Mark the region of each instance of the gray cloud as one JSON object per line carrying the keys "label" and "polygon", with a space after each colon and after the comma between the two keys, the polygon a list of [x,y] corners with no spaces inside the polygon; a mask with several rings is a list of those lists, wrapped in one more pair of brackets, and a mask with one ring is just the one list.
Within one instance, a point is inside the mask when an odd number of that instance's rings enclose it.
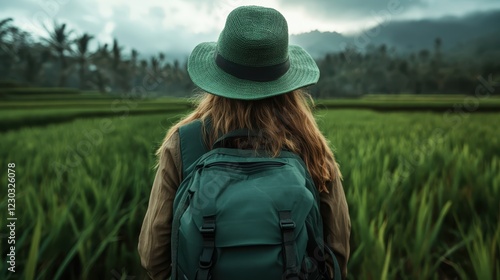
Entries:
{"label": "gray cloud", "polygon": [[18,1],[13,1],[8,4],[5,2],[0,2],[0,11],[9,11],[5,14],[0,13],[0,17],[14,17],[13,24],[21,28],[41,35],[46,33],[45,26],[49,29],[53,26],[54,22],[61,23],[67,23],[69,28],[80,30],[91,33],[95,31],[99,31],[101,27],[97,20],[95,22],[87,20],[89,18],[82,15],[93,15],[93,9],[89,2],[61,0],[56,1],[20,0]]}
{"label": "gray cloud", "polygon": [[213,33],[199,34],[194,34],[183,28],[177,27],[168,29],[163,27],[160,23],[163,17],[167,16],[171,11],[166,11],[157,8],[148,10],[151,17],[147,21],[131,20],[128,16],[128,12],[124,11],[119,12],[115,9],[112,20],[115,24],[115,28],[112,35],[119,40],[120,44],[128,47],[137,49],[141,54],[151,54],[161,52],[178,56],[186,54],[200,42],[205,41],[215,41],[218,35]]}
{"label": "gray cloud", "polygon": [[154,19],[161,19],[165,18],[166,14],[166,13],[162,7],[160,7],[154,6],[156,7],[151,7],[149,10],[149,15]]}
{"label": "gray cloud", "polygon": [[496,9],[500,8],[500,1],[496,0],[478,0],[474,1],[466,0],[365,0],[311,0],[307,1],[299,0],[278,0],[281,6],[292,9],[299,9],[303,12],[308,14],[312,17],[319,17],[327,21],[349,21],[354,22],[358,21],[362,22],[371,20],[383,14],[390,15],[391,19],[403,19],[408,18],[419,19],[425,17],[439,17],[449,15],[461,15],[480,10]]}
{"label": "gray cloud", "polygon": [[395,14],[400,14],[413,7],[423,7],[426,5],[423,0],[352,0],[311,0],[307,1],[297,0],[278,0],[285,7],[291,7],[289,8],[300,7],[305,12],[314,15],[320,16],[330,20],[341,19],[353,19],[353,17],[365,17],[385,11]]}
{"label": "gray cloud", "polygon": [[33,5],[37,4],[36,3],[35,1],[23,0],[19,1],[1,1],[0,4],[0,11],[6,11],[7,9],[15,13],[17,12],[33,9]]}
{"label": "gray cloud", "polygon": [[[78,34],[86,32],[97,37],[93,42],[112,43],[112,38],[117,38],[121,45],[136,49],[143,54],[163,52],[168,53],[187,53],[199,42],[217,40],[220,24],[231,10],[241,5],[246,5],[249,1],[237,0],[219,0],[209,1],[201,0],[171,1],[166,5],[148,0],[141,0],[141,3],[115,0],[108,2],[113,8],[111,14],[102,14],[99,9],[104,2],[97,0],[26,0],[4,1],[0,0],[0,18],[14,17],[14,24],[22,28],[29,26],[34,27],[39,35],[45,34],[41,23],[51,26],[54,20],[60,23],[65,23]],[[377,22],[374,17],[386,13],[391,14],[391,19],[402,19],[409,18],[418,19],[431,16],[436,17],[459,12],[465,13],[483,9],[500,8],[500,0],[477,0],[473,3],[469,0],[342,0],[277,0],[279,10],[285,13],[304,15],[301,20],[308,21],[310,28],[315,28],[316,24],[323,24],[321,30],[340,31],[335,28],[342,25],[363,28]],[[142,18],[133,17],[135,10],[130,10],[139,5],[145,8]],[[200,21],[202,25],[206,22],[209,28],[200,28]]]}
{"label": "gray cloud", "polygon": [[[54,22],[67,24],[69,28],[74,31],[74,35],[88,33],[95,36],[92,44],[95,48],[98,43],[102,44],[107,43],[112,45],[112,39],[116,38],[121,46],[125,47],[126,55],[132,47],[144,55],[148,55],[159,52],[172,53],[179,57],[183,54],[185,55],[199,42],[216,40],[218,34],[213,33],[195,34],[183,27],[176,26],[166,27],[161,23],[164,18],[178,12],[176,8],[166,10],[161,7],[153,6],[149,8],[147,20],[141,19],[131,19],[129,6],[123,5],[114,7],[110,17],[105,18],[97,11],[95,2],[87,1],[54,0],[50,1],[26,0],[20,0],[7,3],[0,0],[0,18],[14,17],[13,25],[36,33],[35,37],[47,37],[44,25],[50,30]],[[109,23],[113,24],[114,28],[106,40],[99,38]],[[8,11],[6,14],[1,11]]]}

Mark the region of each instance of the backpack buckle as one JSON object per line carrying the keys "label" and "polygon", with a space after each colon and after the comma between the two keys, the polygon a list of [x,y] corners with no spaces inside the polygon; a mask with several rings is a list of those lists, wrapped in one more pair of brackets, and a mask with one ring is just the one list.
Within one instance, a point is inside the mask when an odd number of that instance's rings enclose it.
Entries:
{"label": "backpack buckle", "polygon": [[210,237],[214,235],[215,231],[215,223],[207,222],[206,222],[201,226],[200,231],[200,232],[204,238],[206,237]]}
{"label": "backpack buckle", "polygon": [[212,258],[214,251],[213,249],[203,249],[203,250],[200,256],[199,263],[199,267],[202,269],[207,269],[211,268],[212,264]]}
{"label": "backpack buckle", "polygon": [[200,270],[205,272],[211,268],[213,264],[212,260],[214,255],[215,249],[215,216],[203,216],[203,223],[199,230],[202,236],[203,240],[203,246],[199,261],[199,266]]}
{"label": "backpack buckle", "polygon": [[296,226],[295,222],[291,219],[282,219],[284,220],[280,220],[280,228],[283,230],[292,230],[296,228]]}

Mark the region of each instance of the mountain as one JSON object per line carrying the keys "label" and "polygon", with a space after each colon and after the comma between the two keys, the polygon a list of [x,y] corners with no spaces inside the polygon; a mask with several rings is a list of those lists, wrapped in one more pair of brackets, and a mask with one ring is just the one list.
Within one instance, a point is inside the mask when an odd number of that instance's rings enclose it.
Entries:
{"label": "mountain", "polygon": [[438,19],[432,19],[397,21],[387,22],[356,34],[341,34],[334,32],[323,32],[315,31],[291,36],[290,43],[302,46],[316,58],[319,58],[330,52],[337,52],[343,50],[347,46],[353,46],[362,51],[370,45],[377,45],[386,44],[388,49],[395,48],[400,54],[434,48],[434,42],[436,38],[440,38],[442,43],[442,50],[449,52],[463,52],[494,51],[500,49],[500,10],[494,11],[474,13],[463,17],[446,17]]}
{"label": "mountain", "polygon": [[327,53],[332,52],[338,52],[343,50],[347,45],[352,43],[352,38],[348,37],[336,32],[321,32],[316,30],[314,31],[290,36],[290,43],[292,44],[299,45],[305,49],[314,57],[322,56]]}

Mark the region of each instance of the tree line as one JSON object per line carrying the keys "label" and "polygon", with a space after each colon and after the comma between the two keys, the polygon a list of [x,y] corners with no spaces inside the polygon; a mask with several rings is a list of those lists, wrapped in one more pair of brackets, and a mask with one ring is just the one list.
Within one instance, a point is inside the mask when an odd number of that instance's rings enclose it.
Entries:
{"label": "tree line", "polygon": [[[365,94],[397,94],[401,93],[416,94],[474,94],[476,88],[482,81],[487,80],[495,87],[495,79],[500,78],[500,52],[484,54],[474,51],[469,53],[459,52],[445,54],[442,50],[443,41],[439,38],[435,38],[433,50],[424,49],[411,53],[398,53],[396,49],[391,48],[384,44],[377,46],[372,45],[361,51],[353,47],[348,47],[342,52],[328,54],[318,62],[322,77],[316,86],[311,89],[316,97],[329,97],[333,95],[354,96]],[[499,95],[500,89],[493,92]]]}
{"label": "tree line", "polygon": [[177,60],[166,62],[166,54],[161,52],[148,58],[139,59],[139,52],[135,49],[131,49],[129,53],[124,52],[124,47],[114,38],[112,45],[104,44],[99,44],[95,50],[90,50],[90,43],[95,40],[94,36],[87,33],[77,35],[64,24],[54,23],[52,27],[46,28],[48,37],[37,39],[31,34],[14,26],[11,17],[0,21],[0,87],[14,87],[18,86],[27,87],[72,87],[84,90],[98,91],[104,94],[112,92],[119,93],[132,93],[143,94],[136,89],[152,93],[167,92],[181,94],[189,90],[192,86],[184,65]]}
{"label": "tree line", "polygon": [[[54,23],[52,27],[47,28],[47,37],[33,39],[33,35],[15,26],[11,17],[0,21],[0,87],[18,86],[29,87],[70,87],[107,93],[137,93],[138,88],[151,94],[180,95],[189,95],[194,87],[187,74],[186,65],[178,60],[167,62],[166,54],[161,52],[148,58],[139,58],[139,51],[132,49],[126,53],[116,38],[111,45],[101,44],[94,50],[89,49],[90,43],[95,40],[93,35],[85,33],[77,35],[64,24]],[[343,52],[331,53],[316,61],[322,73],[319,82],[310,89],[313,96],[319,98],[327,98],[337,96],[359,96],[365,94],[395,94],[402,93],[425,94],[473,94],[480,76],[491,80],[500,75],[500,53],[483,57],[481,53],[463,54],[445,54],[442,50],[442,40],[435,37],[433,50],[424,49],[417,52],[402,54],[387,45],[369,46],[363,50],[357,50],[354,46],[348,47]],[[500,90],[493,92],[498,94]]]}

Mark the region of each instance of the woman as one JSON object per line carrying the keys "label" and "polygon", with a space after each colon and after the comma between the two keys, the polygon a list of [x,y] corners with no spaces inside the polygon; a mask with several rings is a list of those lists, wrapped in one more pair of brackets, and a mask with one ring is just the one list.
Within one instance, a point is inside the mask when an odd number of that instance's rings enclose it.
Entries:
{"label": "woman", "polygon": [[349,255],[350,218],[341,180],[341,174],[326,140],[318,128],[308,103],[311,99],[302,88],[316,83],[319,78],[319,71],[313,59],[302,48],[288,44],[288,30],[286,21],[280,13],[273,9],[254,6],[236,8],[229,16],[217,43],[202,43],[194,49],[188,61],[188,72],[194,83],[205,92],[200,98],[198,106],[193,112],[170,129],[158,151],[158,169],[152,189],[148,209],[143,222],[138,248],[142,264],[152,279],[165,279],[171,274],[171,247],[172,205],[176,191],[183,178],[183,169],[179,144],[179,127],[200,119],[205,124],[210,120],[210,128],[205,126],[207,136],[204,140],[207,147],[211,147],[218,135],[242,128],[261,132],[259,140],[236,139],[231,144],[240,148],[265,149],[276,156],[282,148],[300,155],[320,193],[320,209],[323,220],[324,240],[333,250],[340,264],[343,277],[347,275],[347,263]]}

